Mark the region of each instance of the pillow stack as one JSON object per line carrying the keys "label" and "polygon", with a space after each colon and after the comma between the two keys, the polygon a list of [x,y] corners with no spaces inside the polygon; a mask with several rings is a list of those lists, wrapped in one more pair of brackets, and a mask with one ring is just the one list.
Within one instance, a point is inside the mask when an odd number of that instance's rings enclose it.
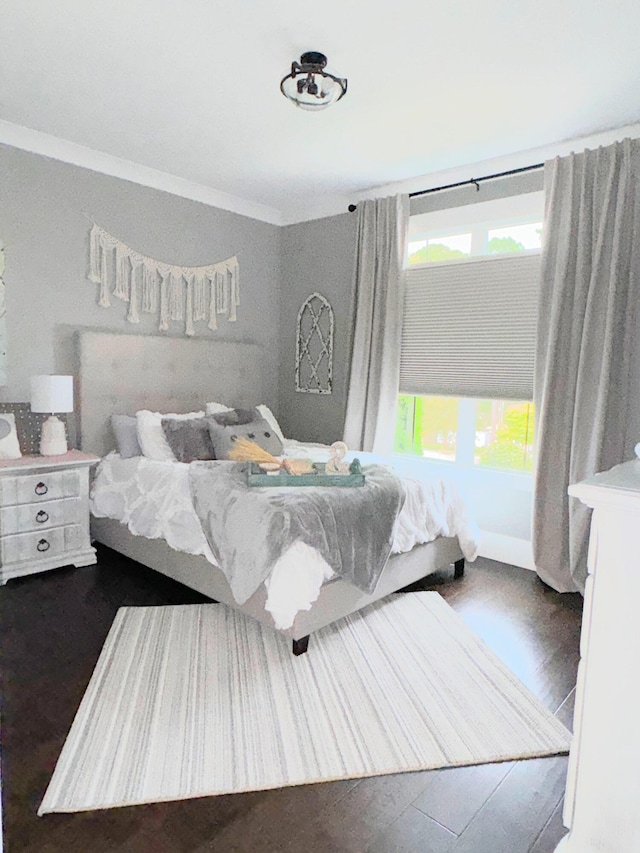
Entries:
{"label": "pillow stack", "polygon": [[158,461],[177,461],[185,463],[200,460],[226,459],[234,444],[240,437],[254,442],[273,456],[282,456],[284,438],[276,419],[270,409],[263,405],[250,409],[232,409],[219,403],[207,403],[206,410],[184,414],[164,414],[147,410],[139,410],[135,416],[111,415],[111,423],[119,455],[124,459],[141,456]]}

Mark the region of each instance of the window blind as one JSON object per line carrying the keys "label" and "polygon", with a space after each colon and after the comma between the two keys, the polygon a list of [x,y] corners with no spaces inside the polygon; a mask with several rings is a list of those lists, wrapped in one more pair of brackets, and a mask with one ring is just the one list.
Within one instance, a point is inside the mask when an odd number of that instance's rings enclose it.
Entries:
{"label": "window blind", "polygon": [[533,381],[540,266],[540,253],[486,257],[466,261],[407,268],[401,356],[400,391],[406,394],[530,400],[533,395]]}

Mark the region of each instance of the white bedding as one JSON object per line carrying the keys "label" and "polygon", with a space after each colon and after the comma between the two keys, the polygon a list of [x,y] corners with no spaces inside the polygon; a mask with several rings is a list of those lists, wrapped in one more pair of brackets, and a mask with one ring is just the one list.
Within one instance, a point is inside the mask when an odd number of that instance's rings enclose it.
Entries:
{"label": "white bedding", "polygon": [[[90,505],[93,516],[112,518],[126,525],[132,534],[150,539],[163,538],[174,549],[192,554],[201,555],[216,565],[191,500],[187,464],[151,460],[141,456],[123,460],[117,453],[111,453],[99,463],[91,492]],[[476,558],[479,531],[454,480],[409,476],[405,469],[411,464],[394,460],[392,466],[403,479],[407,496],[395,530],[393,553],[409,552],[415,545],[431,541],[439,536],[458,536],[462,552],[469,561]],[[265,585],[267,592],[266,608],[272,615],[277,628],[290,628],[298,610],[308,610],[317,598],[322,584],[333,576],[333,570],[316,551],[298,542],[279,560]],[[324,446],[285,441],[285,456],[309,456],[315,461],[328,461],[328,451]],[[374,463],[389,465],[389,459],[365,453],[350,453],[347,459],[357,456],[364,465]]]}

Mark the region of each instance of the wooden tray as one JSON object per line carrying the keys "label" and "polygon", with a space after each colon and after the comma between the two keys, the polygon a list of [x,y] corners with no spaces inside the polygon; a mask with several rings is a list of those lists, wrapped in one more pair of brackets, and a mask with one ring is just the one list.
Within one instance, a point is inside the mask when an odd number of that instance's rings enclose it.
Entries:
{"label": "wooden tray", "polygon": [[329,474],[324,473],[325,469],[325,463],[314,463],[315,474],[292,475],[282,469],[275,475],[266,474],[257,463],[250,463],[247,472],[247,481],[249,486],[268,487],[293,487],[316,486],[355,487],[364,486],[366,476],[362,473],[351,473],[343,475]]}

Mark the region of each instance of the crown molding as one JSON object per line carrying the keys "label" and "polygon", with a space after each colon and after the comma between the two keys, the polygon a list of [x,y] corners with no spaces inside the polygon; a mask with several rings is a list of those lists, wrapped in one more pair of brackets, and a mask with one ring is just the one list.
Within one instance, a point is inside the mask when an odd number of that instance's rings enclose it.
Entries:
{"label": "crown molding", "polygon": [[283,225],[283,217],[279,210],[240,198],[188,180],[111,155],[38,131],[0,119],[0,143],[94,171],[196,201],[204,204],[275,225]]}
{"label": "crown molding", "polygon": [[402,193],[409,193],[471,179],[527,166],[588,149],[609,145],[625,138],[640,138],[640,122],[588,135],[555,142],[518,152],[508,153],[500,156],[431,173],[402,181],[378,186],[362,192],[352,202]]}

